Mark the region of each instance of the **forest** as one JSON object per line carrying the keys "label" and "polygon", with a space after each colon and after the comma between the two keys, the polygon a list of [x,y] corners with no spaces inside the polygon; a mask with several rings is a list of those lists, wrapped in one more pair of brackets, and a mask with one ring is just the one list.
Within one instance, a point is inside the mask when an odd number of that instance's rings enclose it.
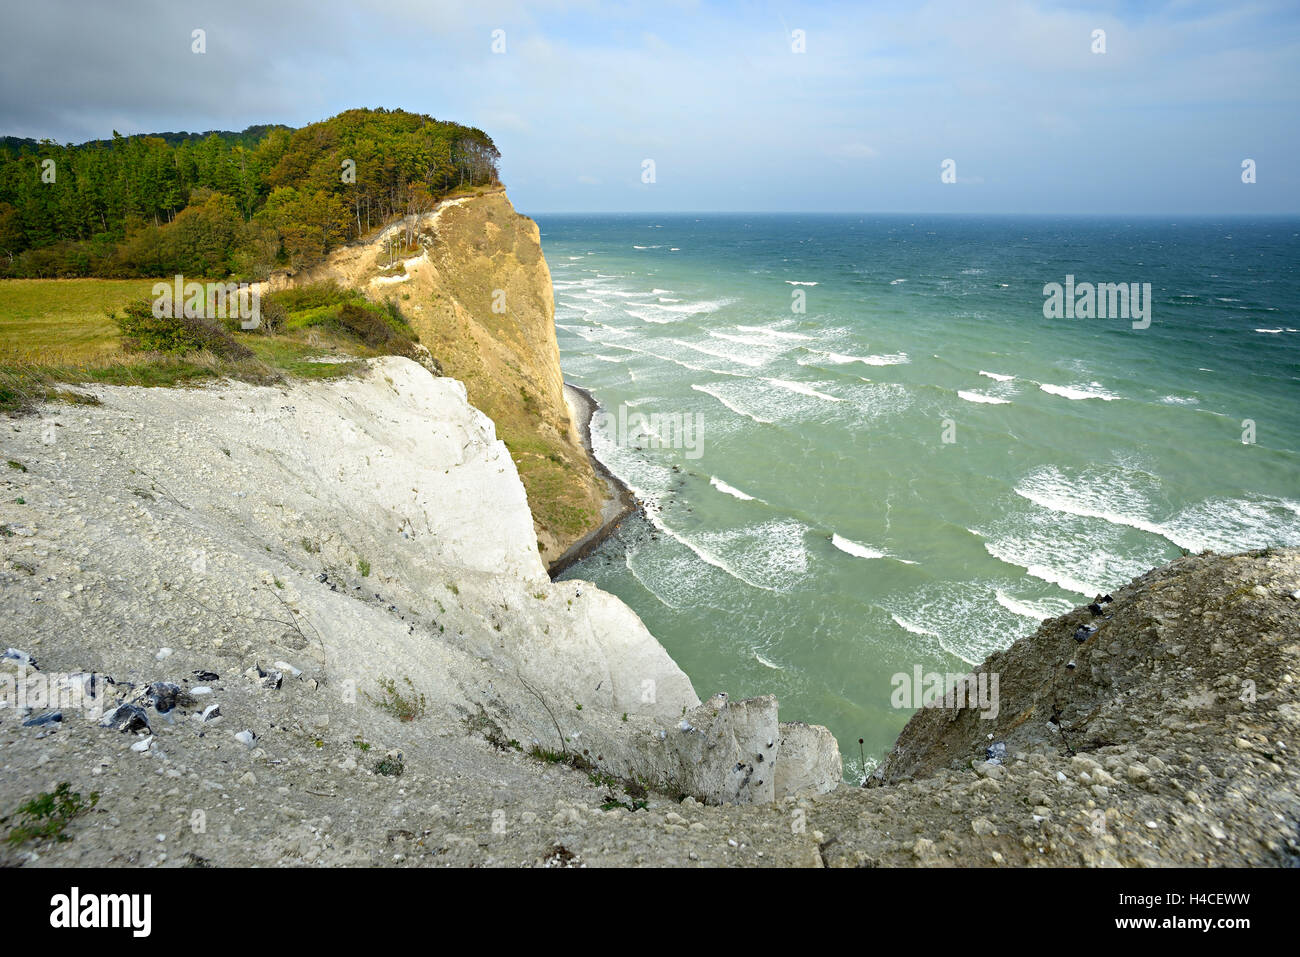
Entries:
{"label": "forest", "polygon": [[429,211],[440,199],[460,189],[498,183],[499,151],[483,130],[400,110],[354,109],[297,130],[281,126],[254,126],[240,133],[122,135],[78,145],[0,137],[0,276],[32,278],[102,277],[125,278],[183,275],[196,278],[265,279],[273,269],[309,267],[342,243],[364,236],[395,218]]}

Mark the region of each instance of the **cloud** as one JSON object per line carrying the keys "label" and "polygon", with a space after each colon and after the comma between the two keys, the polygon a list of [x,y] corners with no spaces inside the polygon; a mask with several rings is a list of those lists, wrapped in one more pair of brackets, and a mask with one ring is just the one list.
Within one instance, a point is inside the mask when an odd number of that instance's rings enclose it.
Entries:
{"label": "cloud", "polygon": [[[403,108],[487,129],[503,152],[502,173],[522,210],[568,209],[837,209],[943,211],[950,202],[978,203],[961,211],[1300,211],[1300,175],[1291,171],[1300,140],[1294,117],[1300,109],[1300,12],[1287,3],[1257,1],[1219,10],[1183,3],[1137,8],[1116,0],[1094,11],[1038,0],[824,3],[791,12],[760,3],[743,8],[692,2],[395,0],[365,9],[337,0],[280,0],[269,17],[264,0],[133,0],[131,5],[47,0],[7,11],[0,43],[0,133],[78,141],[121,133],[228,128],[271,122],[301,125],[358,105]],[[934,190],[936,164],[949,155],[979,167],[986,183],[964,199]],[[1248,192],[1239,188],[1239,161],[1250,155],[1271,173]],[[658,163],[658,183],[639,184],[640,161],[649,156]],[[807,32],[807,53],[793,53],[788,36],[795,27]],[[194,28],[207,30],[207,54],[189,51]],[[1107,53],[1091,54],[1091,31],[1107,30]],[[507,53],[492,54],[492,30],[506,30]]]}

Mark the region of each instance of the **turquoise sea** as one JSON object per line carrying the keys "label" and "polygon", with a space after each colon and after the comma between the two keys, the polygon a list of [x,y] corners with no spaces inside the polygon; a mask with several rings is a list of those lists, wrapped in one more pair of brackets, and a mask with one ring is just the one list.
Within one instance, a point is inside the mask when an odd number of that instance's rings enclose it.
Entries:
{"label": "turquoise sea", "polygon": [[[825,724],[837,735],[851,781],[877,760],[912,712],[891,699],[897,673],[961,673],[1050,617],[1187,551],[1300,544],[1300,227],[1294,220],[1033,218],[940,216],[628,214],[537,216],[554,282],[558,333],[565,378],[592,391],[604,411],[592,438],[599,457],[641,497],[647,511],[565,576],[592,580],[632,606],[690,676],[700,695],[776,693],[783,719]],[[1045,319],[1044,284],[1150,283],[1150,326],[1114,318]]]}

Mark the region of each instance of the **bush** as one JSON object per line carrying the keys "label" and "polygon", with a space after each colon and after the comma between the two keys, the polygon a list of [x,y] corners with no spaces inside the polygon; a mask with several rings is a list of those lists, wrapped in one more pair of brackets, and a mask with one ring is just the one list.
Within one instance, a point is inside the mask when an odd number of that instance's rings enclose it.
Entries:
{"label": "bush", "polygon": [[152,352],[175,356],[206,350],[222,359],[237,360],[252,358],[253,352],[236,341],[224,328],[205,319],[181,317],[154,317],[150,300],[144,299],[126,305],[122,315],[110,314],[122,334],[124,348],[129,351]]}
{"label": "bush", "polygon": [[394,330],[388,317],[382,308],[359,303],[347,302],[340,308],[337,321],[342,329],[361,340],[367,346],[387,353],[412,358],[416,348],[410,338]]}

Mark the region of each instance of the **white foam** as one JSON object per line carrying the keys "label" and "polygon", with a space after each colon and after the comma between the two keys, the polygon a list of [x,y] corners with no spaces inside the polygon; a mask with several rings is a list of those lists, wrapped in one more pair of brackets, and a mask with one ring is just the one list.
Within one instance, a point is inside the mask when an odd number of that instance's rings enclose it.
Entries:
{"label": "white foam", "polygon": [[771,384],[794,392],[827,401],[840,402],[845,401],[838,397],[824,393],[802,383],[770,378],[766,378],[765,381]]}
{"label": "white foam", "polygon": [[890,617],[903,629],[914,634],[928,636],[937,638],[940,637],[937,633],[905,619],[891,612]]}
{"label": "white foam", "polygon": [[868,559],[877,559],[887,557],[885,552],[861,544],[841,537],[837,534],[833,534],[831,540],[833,545],[841,551],[859,558]]}
{"label": "white foam", "polygon": [[891,281],[889,285],[896,285],[901,284],[907,282],[907,279],[900,278]]}
{"label": "white foam", "polygon": [[[872,366],[884,366],[910,363],[909,357],[904,353],[898,353],[890,355],[871,355],[862,357],[831,352],[815,352],[814,355],[822,361],[837,365],[856,363],[861,363]],[[810,364],[801,360],[800,365]]]}
{"label": "white foam", "polygon": [[704,386],[692,384],[691,389],[709,395],[717,400],[732,412],[750,419],[758,424],[772,424],[773,420],[760,417],[737,406],[716,392]]}
{"label": "white foam", "polygon": [[754,658],[761,664],[773,670],[784,670],[783,667],[774,663],[755,651],[753,654]]}
{"label": "white foam", "polygon": [[765,365],[765,359],[714,350],[678,339],[672,339],[674,343],[700,353],[755,368]]}
{"label": "white foam", "polygon": [[1015,376],[1001,374],[980,370],[979,375],[993,379],[1000,382],[1005,382],[1014,380]]}
{"label": "white foam", "polygon": [[975,403],[994,404],[1010,404],[1010,400],[1005,399],[967,390],[958,390],[957,394],[961,398],[967,401]]}
{"label": "white foam", "polygon": [[738,324],[737,328],[745,331],[762,333],[762,334],[789,339],[811,341],[813,337],[807,335],[785,331],[769,326],[755,326]]}
{"label": "white foam", "polygon": [[710,485],[722,492],[744,501],[755,501],[754,497],[745,493],[712,475],[710,478]]}
{"label": "white foam", "polygon": [[1087,388],[1070,387],[1044,383],[1039,388],[1045,392],[1073,400],[1099,399],[1105,401],[1117,400],[1121,397],[1102,389],[1095,382]]}
{"label": "white foam", "polygon": [[1253,330],[1257,333],[1270,334],[1279,334],[1285,331],[1281,328],[1271,329],[1265,329],[1262,328]]}
{"label": "white foam", "polygon": [[796,286],[815,286],[819,283],[815,281],[797,281],[785,280],[785,283]]}
{"label": "white foam", "polygon": [[995,592],[995,597],[999,604],[1015,614],[1037,621],[1056,617],[1069,611],[1072,606],[1068,601],[1057,599],[1047,599],[1033,602],[1017,599],[1010,596],[998,588]]}

